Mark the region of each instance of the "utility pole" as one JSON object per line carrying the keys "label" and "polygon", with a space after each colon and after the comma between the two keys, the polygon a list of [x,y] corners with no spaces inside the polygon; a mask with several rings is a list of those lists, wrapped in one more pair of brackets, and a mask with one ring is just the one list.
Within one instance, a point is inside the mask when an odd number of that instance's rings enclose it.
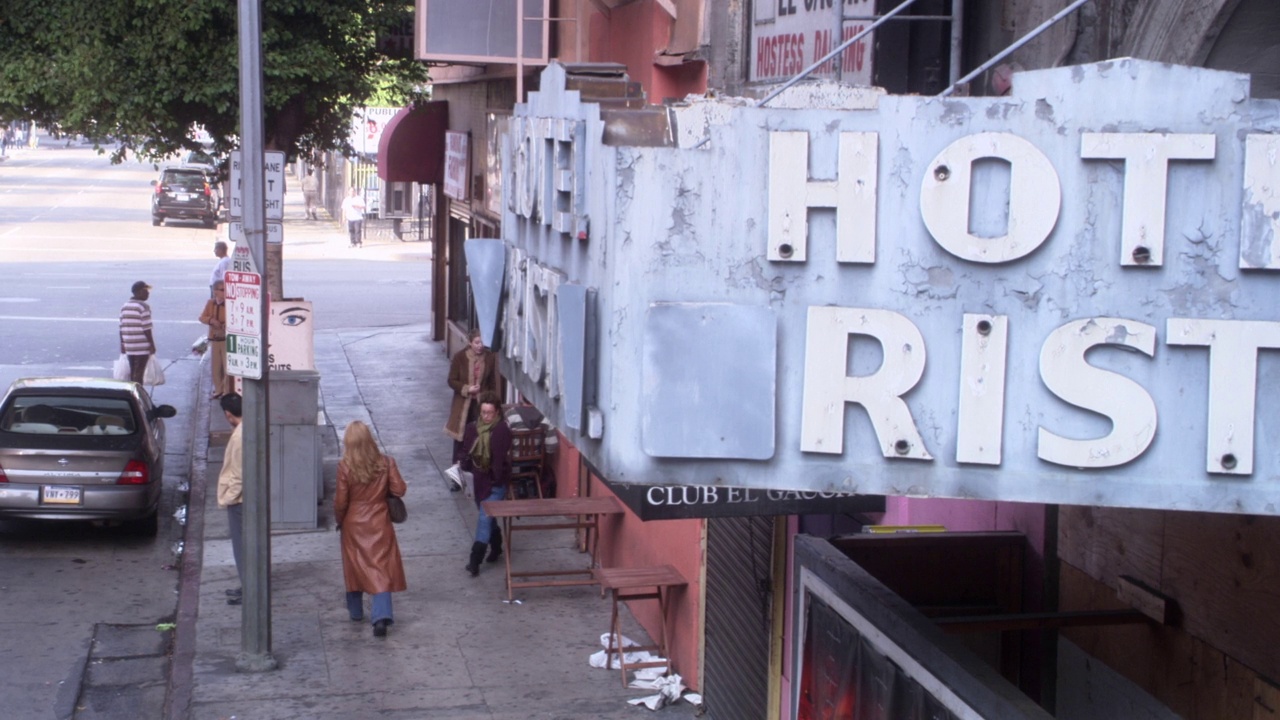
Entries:
{"label": "utility pole", "polygon": [[[241,651],[236,660],[236,668],[243,672],[262,672],[276,669],[277,663],[271,654],[270,573],[271,558],[269,505],[268,392],[269,369],[261,356],[267,345],[268,320],[267,303],[258,301],[256,324],[261,340],[256,350],[258,372],[243,375],[243,456],[244,552]],[[241,153],[240,194],[244,234],[256,272],[265,274],[271,271],[266,261],[264,138],[261,35],[261,0],[238,0]],[[260,281],[259,298],[263,287],[270,283]]]}

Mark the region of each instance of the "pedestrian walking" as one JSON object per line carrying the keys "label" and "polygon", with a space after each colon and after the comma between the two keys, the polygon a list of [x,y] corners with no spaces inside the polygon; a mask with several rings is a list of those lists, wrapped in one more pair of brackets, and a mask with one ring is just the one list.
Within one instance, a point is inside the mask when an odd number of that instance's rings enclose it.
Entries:
{"label": "pedestrian walking", "polygon": [[368,426],[360,421],[352,421],[344,432],[342,456],[338,465],[334,512],[336,528],[341,534],[341,546],[347,610],[352,621],[363,620],[363,593],[372,594],[371,617],[374,637],[383,637],[394,620],[391,593],[405,591],[407,587],[401,555],[387,503],[387,496],[403,497],[407,488],[394,459],[380,451]]}
{"label": "pedestrian walking", "polygon": [[492,393],[496,395],[499,391],[498,383],[497,354],[486,348],[478,330],[474,329],[468,333],[468,345],[453,355],[447,381],[454,394],[445,431],[455,441],[454,456],[462,452],[461,442],[468,423],[473,422],[478,417],[478,398],[484,393]]}
{"label": "pedestrian walking", "polygon": [[119,330],[121,353],[128,357],[131,380],[139,384],[143,383],[147,363],[156,350],[154,341],[151,311],[148,304],[150,285],[143,281],[137,281],[131,286],[132,296],[121,308],[119,319]]}
{"label": "pedestrian walking", "polygon": [[362,247],[362,240],[363,228],[366,205],[357,188],[352,187],[347,198],[342,203],[341,210],[343,217],[347,224],[350,243],[349,247]]}
{"label": "pedestrian walking", "polygon": [[308,169],[305,176],[301,179],[301,185],[304,197],[305,207],[305,212],[308,219],[318,220],[319,189],[319,182],[312,169]]}
{"label": "pedestrian walking", "polygon": [[[478,419],[468,425],[461,445],[467,450],[454,456],[454,461],[459,463],[462,470],[472,473],[475,490],[474,497],[479,513],[475,534],[466,570],[473,578],[478,575],[481,559],[493,562],[499,559],[502,553],[502,536],[496,521],[486,514],[481,503],[488,500],[502,500],[505,496],[510,480],[512,466],[510,460],[511,432],[500,412],[500,403],[496,394],[486,393],[480,397]],[[486,547],[489,552],[485,559]]]}
{"label": "pedestrian walking", "polygon": [[208,300],[199,318],[200,323],[208,325],[208,339],[212,351],[211,364],[212,390],[211,399],[218,399],[234,391],[234,379],[227,374],[225,282],[219,279],[213,285],[214,297]]}
{"label": "pedestrian walking", "polygon": [[227,605],[241,605],[243,592],[243,507],[242,486],[243,482],[242,419],[242,397],[233,392],[221,398],[220,405],[228,422],[233,429],[225,449],[222,468],[219,474],[217,486],[217,502],[219,507],[226,509],[233,555],[239,586],[226,591]]}

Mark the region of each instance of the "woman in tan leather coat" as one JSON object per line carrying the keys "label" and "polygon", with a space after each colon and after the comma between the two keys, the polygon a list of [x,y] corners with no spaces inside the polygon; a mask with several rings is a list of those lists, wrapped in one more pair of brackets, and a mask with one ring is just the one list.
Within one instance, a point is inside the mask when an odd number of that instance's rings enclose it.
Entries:
{"label": "woman in tan leather coat", "polygon": [[452,356],[448,378],[448,383],[454,393],[445,432],[455,441],[454,456],[462,452],[461,442],[468,423],[476,421],[478,413],[478,398],[483,393],[498,393],[497,354],[486,348],[478,330],[471,330],[468,335],[468,345]]}
{"label": "woman in tan leather coat", "polygon": [[394,459],[381,453],[367,425],[356,420],[347,426],[343,441],[344,449],[338,468],[334,511],[337,528],[340,532],[347,607],[352,621],[363,620],[363,592],[372,594],[373,635],[382,638],[393,621],[391,592],[405,591],[407,586],[400,552],[386,502],[387,495],[403,496],[407,490]]}

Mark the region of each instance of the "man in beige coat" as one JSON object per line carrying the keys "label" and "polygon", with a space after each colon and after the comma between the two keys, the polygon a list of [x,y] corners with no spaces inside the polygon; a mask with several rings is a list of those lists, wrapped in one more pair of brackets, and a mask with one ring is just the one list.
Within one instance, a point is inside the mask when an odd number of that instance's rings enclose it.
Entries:
{"label": "man in beige coat", "polygon": [[225,449],[223,465],[218,478],[217,491],[217,505],[227,511],[232,551],[240,586],[227,591],[227,605],[240,605],[242,601],[243,576],[242,567],[243,518],[242,477],[243,458],[242,443],[242,400],[240,395],[233,392],[220,398],[220,405],[227,420],[233,429]]}

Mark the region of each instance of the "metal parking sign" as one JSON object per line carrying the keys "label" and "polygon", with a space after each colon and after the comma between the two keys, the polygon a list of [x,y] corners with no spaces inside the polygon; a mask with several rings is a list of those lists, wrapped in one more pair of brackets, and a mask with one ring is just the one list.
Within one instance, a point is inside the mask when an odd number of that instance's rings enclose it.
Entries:
{"label": "metal parking sign", "polygon": [[246,335],[240,335],[228,333],[227,340],[227,370],[230,375],[245,378],[258,380],[262,379],[262,355],[260,338]]}
{"label": "metal parking sign", "polygon": [[260,325],[262,296],[262,279],[258,273],[228,271],[224,277],[226,289],[227,368],[230,375],[253,379],[261,379],[263,363],[261,338],[263,329]]}
{"label": "metal parking sign", "polygon": [[[241,219],[231,220],[227,225],[228,237],[234,244],[248,246],[248,241]],[[266,235],[266,243],[271,244],[283,244],[283,227],[281,222],[269,221],[265,223]]]}

